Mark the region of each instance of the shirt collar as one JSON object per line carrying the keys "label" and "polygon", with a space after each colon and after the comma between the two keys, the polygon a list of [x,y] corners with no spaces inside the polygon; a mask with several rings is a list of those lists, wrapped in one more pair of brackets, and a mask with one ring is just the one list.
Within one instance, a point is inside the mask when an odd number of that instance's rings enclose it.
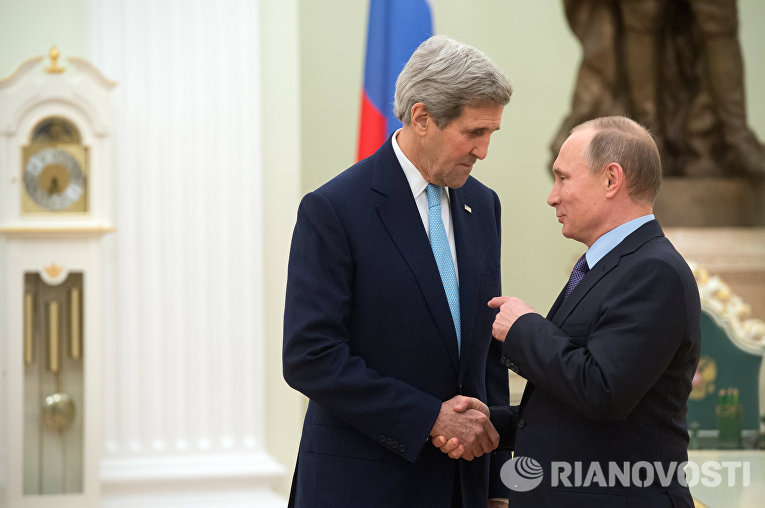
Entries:
{"label": "shirt collar", "polygon": [[588,266],[590,269],[606,255],[624,240],[628,236],[644,224],[655,219],[654,214],[650,214],[632,220],[621,225],[611,230],[599,237],[587,251],[586,256]]}
{"label": "shirt collar", "polygon": [[[417,168],[413,164],[405,155],[399,146],[396,139],[401,130],[400,128],[392,135],[392,146],[395,154],[404,172],[413,195],[415,199],[426,190],[428,183]],[[444,193],[447,199],[451,199],[448,191]]]}

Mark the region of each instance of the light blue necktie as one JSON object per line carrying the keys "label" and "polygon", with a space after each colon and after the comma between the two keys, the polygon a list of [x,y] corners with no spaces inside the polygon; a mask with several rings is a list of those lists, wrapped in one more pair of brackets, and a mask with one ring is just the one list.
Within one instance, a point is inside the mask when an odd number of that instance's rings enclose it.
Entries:
{"label": "light blue necktie", "polygon": [[457,338],[458,353],[461,353],[461,332],[460,317],[459,290],[449,244],[441,215],[441,187],[429,183],[427,189],[429,228],[430,243],[436,261],[453,319]]}

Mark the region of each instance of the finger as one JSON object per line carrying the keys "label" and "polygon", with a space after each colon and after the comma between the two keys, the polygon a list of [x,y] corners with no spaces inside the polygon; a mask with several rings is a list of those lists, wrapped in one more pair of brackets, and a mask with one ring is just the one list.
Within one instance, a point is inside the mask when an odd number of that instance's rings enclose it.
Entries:
{"label": "finger", "polygon": [[504,342],[506,338],[508,330],[507,327],[499,323],[495,319],[492,329],[492,336],[499,341]]}
{"label": "finger", "polygon": [[489,308],[498,308],[510,297],[498,296],[500,297],[495,297],[491,299],[488,303]]}
{"label": "finger", "polygon": [[454,406],[454,411],[460,413],[464,412],[472,406],[472,398],[466,397],[460,397]]}
{"label": "finger", "polygon": [[447,442],[447,441],[446,437],[442,436],[436,436],[431,439],[432,444],[436,447],[439,448],[443,447]]}
{"label": "finger", "polygon": [[481,435],[481,439],[476,442],[476,446],[473,451],[474,455],[479,456],[484,453],[488,453],[496,448],[492,443],[492,442],[488,435],[485,433]]}
{"label": "finger", "polygon": [[485,435],[486,439],[482,442],[483,448],[483,453],[488,453],[496,449],[499,443],[499,435],[498,433],[491,423],[487,423],[486,431]]}
{"label": "finger", "polygon": [[491,431],[490,429],[489,436],[491,441],[492,447],[490,451],[491,451],[497,448],[499,444],[500,438],[499,434],[498,433],[492,426]]}
{"label": "finger", "polygon": [[470,409],[476,410],[488,417],[491,415],[488,408],[483,402],[478,399],[474,398],[470,398]]}
{"label": "finger", "polygon": [[456,450],[462,446],[458,438],[452,438],[442,446],[440,448],[441,451],[447,454],[449,454],[455,450]]}
{"label": "finger", "polygon": [[465,450],[464,446],[460,445],[458,445],[455,449],[448,453],[448,456],[453,459],[459,459],[464,454]]}
{"label": "finger", "polygon": [[498,445],[499,437],[492,424],[486,419],[478,435],[474,448],[474,455],[479,456],[477,452],[488,453],[495,449]]}

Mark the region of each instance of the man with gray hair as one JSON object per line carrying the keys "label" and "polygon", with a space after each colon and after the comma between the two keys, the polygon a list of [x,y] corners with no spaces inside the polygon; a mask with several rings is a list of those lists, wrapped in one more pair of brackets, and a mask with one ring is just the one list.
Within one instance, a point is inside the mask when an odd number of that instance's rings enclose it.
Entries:
{"label": "man with gray hair", "polygon": [[[284,321],[283,371],[286,382],[309,397],[290,501],[291,506],[438,507],[486,506],[488,499],[508,494],[499,481],[499,469],[509,456],[491,456],[499,437],[488,417],[486,405],[508,404],[508,374],[500,363],[500,344],[490,338],[494,313],[485,303],[500,290],[500,206],[497,194],[470,176],[474,163],[487,155],[491,135],[500,128],[501,117],[512,91],[508,80],[484,54],[474,48],[437,35],[419,45],[397,80],[394,109],[404,126],[371,155],[304,197],[300,205],[290,253]],[[452,460],[428,443],[430,436],[459,439],[464,447],[463,460]],[[467,398],[476,401],[463,413],[452,409]]]}

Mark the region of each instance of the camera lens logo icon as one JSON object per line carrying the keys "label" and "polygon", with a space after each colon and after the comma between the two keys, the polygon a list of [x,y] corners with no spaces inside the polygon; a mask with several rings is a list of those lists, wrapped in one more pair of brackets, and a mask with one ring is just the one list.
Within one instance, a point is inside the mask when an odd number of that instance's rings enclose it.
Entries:
{"label": "camera lens logo icon", "polygon": [[500,470],[500,478],[505,485],[512,490],[519,492],[524,492],[532,490],[538,486],[542,482],[543,476],[543,471],[541,465],[535,460],[531,458],[519,456],[513,458],[505,463]]}

